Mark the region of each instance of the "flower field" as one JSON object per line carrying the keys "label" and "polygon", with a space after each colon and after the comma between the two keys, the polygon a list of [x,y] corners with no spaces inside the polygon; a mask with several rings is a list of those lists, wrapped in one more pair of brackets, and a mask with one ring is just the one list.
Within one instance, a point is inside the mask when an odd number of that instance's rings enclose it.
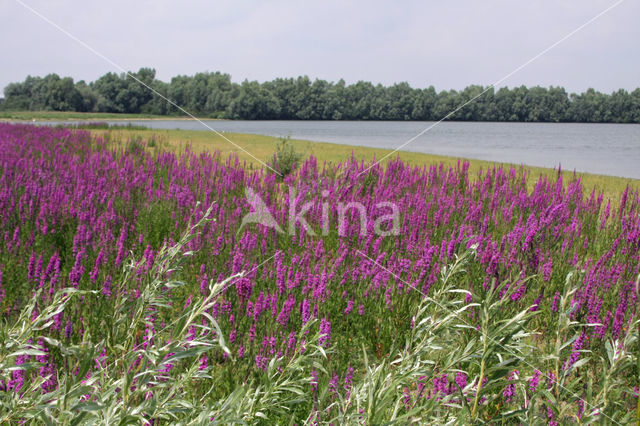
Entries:
{"label": "flower field", "polygon": [[[526,169],[493,168],[471,176],[465,163],[450,169],[435,165],[418,169],[393,160],[383,166],[348,158],[342,164],[321,164],[311,156],[286,177],[247,168],[236,159],[185,151],[179,155],[145,147],[144,141],[117,141],[93,136],[85,130],[0,124],[0,310],[3,320],[0,338],[0,422],[72,422],[137,423],[204,422],[378,424],[394,420],[403,423],[625,423],[640,416],[638,400],[638,277],[640,273],[640,196],[627,190],[613,206],[595,189],[583,187],[579,179],[540,179],[532,190],[527,187]],[[282,231],[255,223],[243,225],[243,217],[253,211],[247,189],[261,197]],[[392,220],[382,220],[390,203],[399,211],[397,235],[389,231]],[[305,205],[304,221],[291,223],[291,213]],[[363,209],[340,210],[348,203],[359,204]]]}

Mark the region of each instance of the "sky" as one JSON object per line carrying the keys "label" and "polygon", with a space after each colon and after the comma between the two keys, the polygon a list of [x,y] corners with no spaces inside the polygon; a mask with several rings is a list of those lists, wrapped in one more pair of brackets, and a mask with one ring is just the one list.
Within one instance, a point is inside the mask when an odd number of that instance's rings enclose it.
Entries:
{"label": "sky", "polygon": [[[389,85],[403,81],[421,89],[433,85],[438,90],[461,89],[472,84],[506,86],[563,86],[570,92],[581,92],[590,87],[608,93],[620,89],[632,90],[640,86],[640,24],[640,0],[626,0],[506,79],[503,78],[619,0],[521,0],[389,1],[325,1],[159,0],[98,1],[46,0],[0,0],[0,89],[11,82],[24,80],[27,75],[38,76],[53,73],[91,82],[107,72],[136,71],[141,67],[154,67],[158,79],[166,81],[177,75],[190,75],[204,71],[218,71],[230,74],[233,81],[254,80],[265,81],[280,77],[306,76],[332,81],[343,79],[349,84],[362,80]],[[23,6],[30,7],[89,46],[93,52]]]}

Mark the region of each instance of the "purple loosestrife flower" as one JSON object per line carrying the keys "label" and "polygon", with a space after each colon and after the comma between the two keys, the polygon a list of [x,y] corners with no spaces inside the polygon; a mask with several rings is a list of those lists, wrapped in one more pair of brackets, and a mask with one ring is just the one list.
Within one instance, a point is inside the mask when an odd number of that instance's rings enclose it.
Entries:
{"label": "purple loosestrife flower", "polygon": [[540,370],[536,369],[535,369],[533,374],[529,382],[529,390],[533,393],[535,393],[537,386],[538,386],[541,375],[542,374]]}
{"label": "purple loosestrife flower", "polygon": [[183,309],[185,309],[185,310],[191,305],[193,298],[193,294],[189,294],[189,295],[186,301]]}
{"label": "purple loosestrife flower", "polygon": [[43,259],[42,255],[39,255],[36,265],[35,271],[33,276],[35,280],[39,280],[41,278],[42,274]]}
{"label": "purple loosestrife flower", "polygon": [[145,350],[153,346],[154,342],[155,329],[153,323],[148,322],[145,326],[145,331],[143,337],[143,342],[142,346],[144,350]]}
{"label": "purple loosestrife flower", "polygon": [[521,299],[524,295],[526,291],[526,283],[522,283],[511,295],[510,297],[512,301],[517,301]]}
{"label": "purple loosestrife flower", "polygon": [[54,322],[52,328],[57,331],[60,330],[60,329],[62,325],[62,318],[63,314],[62,312],[54,316]]}
{"label": "purple loosestrife flower", "polygon": [[457,385],[460,389],[464,389],[467,385],[467,376],[465,373],[461,372],[457,372],[456,374],[456,378],[455,380]]}
{"label": "purple loosestrife flower", "polygon": [[274,256],[274,260],[276,268],[276,286],[280,294],[284,294],[286,290],[286,267],[283,263],[284,256],[282,252],[278,250]]}
{"label": "purple loosestrife flower", "polygon": [[68,339],[70,339],[72,334],[73,329],[73,325],[70,319],[67,322],[64,330],[65,336]]}
{"label": "purple loosestrife flower", "polygon": [[53,363],[48,362],[40,368],[39,373],[41,377],[47,379],[41,384],[41,388],[46,394],[56,389],[58,385],[57,384],[57,372],[55,367]]}
{"label": "purple loosestrife flower", "polygon": [[545,282],[549,282],[551,277],[552,269],[552,259],[550,256],[548,260],[543,266],[543,270],[542,275],[543,273],[543,279]]}
{"label": "purple loosestrife flower", "polygon": [[347,300],[347,305],[343,313],[345,314],[343,315],[348,315],[353,309],[354,305],[354,301],[350,300],[348,302]]}
{"label": "purple loosestrife flower", "polygon": [[[440,395],[438,394],[447,395],[448,382],[447,375],[448,374],[441,374],[443,375],[434,377],[433,382],[433,389],[434,395]],[[438,396],[438,399],[441,399],[441,396]]]}
{"label": "purple loosestrife flower", "polygon": [[200,359],[199,364],[199,372],[208,368],[208,357],[204,354],[203,354]]}
{"label": "purple loosestrife flower", "polygon": [[317,284],[313,292],[313,299],[317,301],[322,301],[322,302],[326,301],[327,295],[327,276],[325,271],[323,271],[320,277],[317,281]]}
{"label": "purple loosestrife flower", "polygon": [[266,370],[266,369],[268,365],[268,359],[265,357],[259,354],[255,357],[255,362],[257,367],[262,370]]}
{"label": "purple loosestrife flower", "polygon": [[403,390],[403,403],[406,409],[410,409],[412,404],[411,405],[412,400],[409,387],[404,387]]}
{"label": "purple loosestrife flower", "polygon": [[552,389],[556,382],[556,377],[554,372],[553,371],[549,371],[546,377],[546,381],[547,389],[548,390]]}
{"label": "purple loosestrife flower", "polygon": [[105,254],[103,249],[101,249],[96,258],[94,265],[94,267],[90,273],[90,278],[92,283],[95,284],[97,280],[100,268],[104,262],[104,258]]}
{"label": "purple loosestrife flower", "polygon": [[279,324],[286,328],[289,321],[290,315],[294,308],[296,303],[296,299],[294,295],[291,294],[284,304],[276,320]]}
{"label": "purple loosestrife flower", "polygon": [[420,376],[418,380],[417,386],[417,390],[416,401],[420,400],[424,396],[424,392],[426,388],[426,384],[425,382],[426,376]]}
{"label": "purple loosestrife flower", "polygon": [[32,253],[29,260],[28,267],[28,279],[32,280],[35,276],[35,261],[36,263],[35,251],[32,251]]}
{"label": "purple loosestrife flower", "polygon": [[620,295],[620,302],[616,310],[612,327],[612,338],[617,339],[621,336],[622,327],[626,313],[627,307],[627,299],[626,294],[627,292],[623,290]]}
{"label": "purple loosestrife flower", "polygon": [[247,300],[251,297],[253,289],[253,285],[250,279],[244,277],[237,280],[236,285],[236,290],[239,297],[243,300]]}
{"label": "purple loosestrife flower", "polygon": [[3,282],[3,271],[0,267],[0,305],[6,296],[6,293],[3,287],[2,280]]}
{"label": "purple loosestrife flower", "polygon": [[[17,392],[24,386],[26,374],[26,371],[21,369],[16,369],[11,372],[11,378],[7,385],[7,389]],[[30,357],[26,355],[17,355],[15,362],[15,366],[17,367],[29,361]]]}
{"label": "purple loosestrife flower", "polygon": [[75,258],[75,262],[69,275],[69,280],[72,286],[77,289],[82,276],[84,272],[84,267],[82,264],[82,259],[86,253],[83,247],[77,254]]}
{"label": "purple loosestrife flower", "polygon": [[252,344],[254,340],[256,332],[256,326],[255,322],[253,322],[250,327],[249,332],[249,339]]}
{"label": "purple loosestrife flower", "polygon": [[603,339],[606,334],[607,329],[613,317],[612,311],[608,311],[603,321],[601,321],[602,325],[600,326],[596,326],[594,332],[594,334],[600,338],[601,339]]}
{"label": "purple loosestrife flower", "polygon": [[149,245],[147,245],[147,246],[144,253],[145,262],[144,271],[148,273],[151,269],[153,265],[154,259],[154,253],[153,248]]}
{"label": "purple loosestrife flower", "polygon": [[453,258],[455,251],[455,245],[456,241],[452,239],[449,243],[447,249],[447,255],[449,259],[453,259]]}
{"label": "purple loosestrife flower", "polygon": [[54,253],[49,259],[49,263],[47,264],[47,268],[40,278],[40,284],[37,288],[44,288],[44,286],[49,278],[56,272],[56,263],[58,262],[57,255],[59,253]]}
{"label": "purple loosestrife flower", "polygon": [[338,392],[337,390],[338,388],[338,382],[339,378],[337,374],[334,374],[329,382],[328,386],[331,393],[331,394],[335,396]]}
{"label": "purple loosestrife flower", "polygon": [[515,395],[515,383],[512,382],[518,377],[519,371],[515,370],[509,375],[508,379],[510,382],[505,388],[503,392],[503,396],[505,400],[506,403],[510,403],[513,399]]}
{"label": "purple loosestrife flower", "polygon": [[305,324],[309,321],[310,317],[310,304],[308,299],[304,299],[301,305],[300,311],[301,315],[302,324],[304,325]]}
{"label": "purple loosestrife flower", "polygon": [[61,260],[59,255],[56,251],[52,256],[50,263],[53,262],[53,267],[51,276],[50,280],[49,295],[51,298],[55,292],[55,289],[58,283],[60,275],[61,270],[60,263]]}
{"label": "purple loosestrife flower", "polygon": [[127,230],[126,226],[123,226],[118,240],[117,247],[117,254],[115,262],[115,266],[118,270],[120,268],[124,259],[125,253],[125,244],[127,237]]}
{"label": "purple loosestrife flower", "polygon": [[554,415],[553,410],[549,407],[547,407],[547,418],[549,419],[548,424],[548,426],[557,426],[558,424],[559,423],[553,420]]}
{"label": "purple loosestrife flower", "polygon": [[296,335],[295,331],[291,331],[289,334],[287,343],[287,347],[286,351],[288,354],[293,352],[295,349],[297,341],[296,339]]}
{"label": "purple loosestrife flower", "polygon": [[350,365],[347,370],[346,374],[345,375],[344,384],[343,388],[347,391],[346,398],[349,398],[353,381],[353,376],[354,370],[352,366]]}
{"label": "purple loosestrife flower", "polygon": [[544,293],[544,288],[540,293],[538,297],[534,300],[533,304],[530,308],[529,310],[533,312],[537,311],[539,310],[541,301]]}
{"label": "purple loosestrife flower", "polygon": [[261,314],[266,308],[266,300],[264,292],[261,291],[254,305],[254,315],[253,317],[254,321],[257,321]]}
{"label": "purple loosestrife flower", "polygon": [[560,294],[557,290],[554,296],[551,308],[552,313],[553,312],[557,312],[558,310],[558,306],[560,295]]}
{"label": "purple loosestrife flower", "polygon": [[584,413],[584,401],[583,399],[579,399],[578,402],[578,410],[577,415],[579,419],[581,419]]}
{"label": "purple loosestrife flower", "polygon": [[311,383],[310,381],[311,388],[314,393],[318,390],[318,373],[316,370],[312,370],[310,374],[311,374]]}
{"label": "purple loosestrife flower", "polygon": [[112,294],[112,288],[111,279],[110,275],[107,275],[103,284],[102,290],[102,294],[107,297],[110,297]]}
{"label": "purple loosestrife flower", "polygon": [[197,334],[197,328],[195,325],[191,325],[188,330],[185,340],[189,341],[193,341],[196,338]]}
{"label": "purple loosestrife flower", "polygon": [[318,342],[321,346],[326,348],[328,345],[329,341],[331,337],[331,323],[326,318],[322,318],[321,320],[320,327],[320,332],[321,334],[318,340]]}
{"label": "purple loosestrife flower", "polygon": [[200,291],[203,296],[207,296],[208,292],[208,278],[207,274],[203,274],[200,283]]}
{"label": "purple loosestrife flower", "polygon": [[[169,373],[173,368],[174,367],[173,362],[167,362],[169,363],[164,363],[163,365],[158,371],[162,373]],[[166,360],[170,357],[176,353],[171,352],[166,355],[165,354],[164,360]]]}
{"label": "purple loosestrife flower", "polygon": [[580,356],[580,350],[582,349],[586,335],[584,329],[574,343],[572,352],[569,359],[565,362],[564,369],[566,370],[570,368],[571,366],[577,362]]}

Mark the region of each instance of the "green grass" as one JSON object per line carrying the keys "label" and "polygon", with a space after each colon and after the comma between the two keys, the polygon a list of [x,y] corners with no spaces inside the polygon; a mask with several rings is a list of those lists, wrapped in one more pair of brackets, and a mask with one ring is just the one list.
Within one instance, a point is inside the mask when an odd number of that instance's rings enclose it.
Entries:
{"label": "green grass", "polygon": [[[195,130],[160,130],[154,129],[142,130],[112,129],[109,138],[125,140],[138,136],[145,140],[153,139],[162,141],[163,148],[175,152],[181,152],[188,144],[195,153],[219,151],[223,159],[234,153],[250,168],[258,168],[263,166],[260,161],[267,162],[275,152],[279,138],[260,135],[236,133],[223,133],[233,144],[218,135],[211,132]],[[312,155],[316,157],[321,165],[324,162],[336,164],[345,161],[352,155],[358,159],[368,161],[385,157],[392,150],[292,139],[291,141],[304,158]],[[582,180],[584,189],[590,192],[593,188],[603,192],[605,200],[610,199],[613,204],[617,203],[624,189],[629,186],[633,189],[640,189],[640,180],[628,178],[584,173],[576,173]],[[398,157],[406,163],[419,167],[442,164],[446,167],[455,166],[459,158],[429,154],[400,151],[389,156],[386,160]],[[541,175],[555,179],[558,171],[548,168],[524,166],[529,172],[526,178],[531,189]],[[470,174],[477,174],[480,170],[502,165],[504,163],[462,158],[470,163]],[[564,179],[572,179],[574,174],[570,171],[563,171]],[[95,130],[93,135],[104,136],[104,131]],[[521,164],[512,166],[520,168]]]}
{"label": "green grass", "polygon": [[93,121],[100,120],[116,120],[123,119],[130,120],[153,119],[179,119],[182,117],[171,117],[148,114],[131,114],[109,113],[79,112],[53,111],[0,111],[0,120],[19,120],[23,121],[44,120],[58,121],[73,120],[89,120]]}

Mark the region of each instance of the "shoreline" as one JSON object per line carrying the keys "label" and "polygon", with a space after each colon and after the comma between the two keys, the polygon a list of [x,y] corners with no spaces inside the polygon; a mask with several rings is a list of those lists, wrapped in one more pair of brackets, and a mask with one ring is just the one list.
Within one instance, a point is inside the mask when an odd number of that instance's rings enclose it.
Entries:
{"label": "shoreline", "polygon": [[[245,162],[247,167],[262,167],[259,161],[266,161],[273,156],[278,138],[269,136],[244,133],[225,132],[225,137],[229,138],[242,149],[236,147],[216,134],[199,130],[170,130],[148,129],[140,130],[121,128],[89,130],[95,136],[104,136],[107,132],[115,141],[125,142],[133,137],[139,136],[144,140],[152,136],[160,140],[160,148],[173,152],[180,152],[188,146],[196,153],[207,152],[219,152],[222,158],[227,158],[230,154],[237,155],[239,160]],[[389,160],[398,158],[413,167],[427,167],[442,164],[446,167],[454,167],[459,162],[469,162],[469,176],[476,176],[480,169],[485,170],[495,167],[522,169],[527,171],[527,186],[530,191],[541,176],[551,179],[556,177],[559,169],[503,162],[482,160],[465,157],[446,156],[408,151],[396,151],[381,163],[386,164]],[[335,164],[347,160],[352,156],[359,161],[369,162],[383,157],[394,150],[297,139],[290,140],[305,159],[312,155],[317,159],[319,166],[324,162]],[[575,176],[582,180],[585,190],[595,188],[614,201],[618,200],[627,185],[633,190],[640,190],[640,179],[575,171]],[[563,179],[573,180],[573,170],[562,169]]]}
{"label": "shoreline", "polygon": [[[164,135],[170,142],[171,150],[178,146],[185,147],[188,141],[198,146],[200,151],[219,151],[224,155],[232,153],[238,154],[240,159],[247,160],[250,164],[257,161],[214,134],[203,130],[157,129],[128,129],[124,126],[107,129],[87,129],[96,135],[106,132],[137,133]],[[337,162],[339,156],[343,160],[349,158],[351,151],[360,160],[368,161],[374,158],[381,158],[393,150],[387,149],[310,140],[296,139],[297,146],[304,145],[304,155],[314,154],[320,161],[330,159]],[[546,175],[557,174],[557,168],[478,159],[459,156],[449,156],[400,150],[395,153],[401,158],[408,161],[413,165],[426,165],[438,162],[450,165],[459,160],[484,168],[489,166],[522,167],[532,173]],[[107,121],[120,121],[124,123],[136,121],[193,121],[191,117],[124,117],[120,118],[106,117],[98,117],[94,115],[83,119],[75,118],[60,119],[55,117],[31,120],[0,117],[0,123],[12,123],[29,124],[41,122],[96,122],[100,118]],[[263,160],[272,155],[274,144],[279,138],[270,136],[250,133],[220,132],[243,142],[249,152],[258,151],[257,158]],[[613,180],[625,183],[640,189],[640,179],[629,177],[575,171],[577,177],[606,181]],[[562,169],[563,176],[574,175],[574,170]],[[338,153],[336,155],[324,155],[317,151]],[[223,119],[205,119],[220,121],[234,121]]]}
{"label": "shoreline", "polygon": [[[311,122],[393,122],[402,123],[413,122],[434,123],[439,121],[407,120],[278,120],[238,120],[223,118],[200,117],[178,116],[165,116],[138,114],[101,113],[77,112],[44,111],[0,111],[0,122],[21,122],[25,123],[36,122],[89,122],[102,120],[107,121],[121,121],[125,122],[132,121],[219,121],[223,122],[244,121],[267,122],[288,121]],[[443,122],[460,123],[474,123],[531,124],[569,124],[592,125],[623,125],[640,126],[640,123],[593,122],[569,121],[511,121],[459,120],[446,120]]]}
{"label": "shoreline", "polygon": [[[234,153],[254,167],[260,162],[273,155],[276,137],[249,133],[220,132],[238,141],[251,153],[256,153],[256,158],[252,158],[214,134],[203,130],[155,129],[128,129],[124,126],[110,129],[88,129],[95,135],[118,132],[124,135],[128,134],[163,135],[170,143],[169,149],[174,150],[178,147],[184,148],[190,142],[200,151],[219,152],[225,156]],[[428,165],[440,163],[450,166],[459,160],[469,162],[476,169],[497,166],[523,168],[529,171],[529,176],[549,176],[557,174],[557,168],[478,159],[460,156],[449,156],[409,151],[398,151],[389,158],[399,157],[415,166]],[[304,156],[315,155],[319,161],[327,160],[333,162],[342,161],[350,157],[351,153],[359,160],[369,161],[375,158],[381,158],[393,150],[387,149],[309,140],[295,139],[297,147],[302,148]],[[70,113],[44,112],[50,117],[42,118],[23,119],[0,117],[0,122],[25,124],[55,122],[80,122],[85,123],[105,121],[119,121],[126,123],[137,121],[194,121],[189,117],[132,117],[131,115],[123,117],[115,117],[111,114],[97,117],[95,113],[74,113],[78,114],[91,114],[91,116],[62,118],[54,116]],[[615,194],[608,191],[612,187],[621,192],[627,184],[635,189],[640,189],[640,179],[628,177],[576,171],[575,175],[588,184],[593,181],[595,186],[616,198]],[[562,169],[563,175],[568,178],[574,174],[574,170]],[[234,120],[220,119],[198,118],[203,120],[230,121]]]}

